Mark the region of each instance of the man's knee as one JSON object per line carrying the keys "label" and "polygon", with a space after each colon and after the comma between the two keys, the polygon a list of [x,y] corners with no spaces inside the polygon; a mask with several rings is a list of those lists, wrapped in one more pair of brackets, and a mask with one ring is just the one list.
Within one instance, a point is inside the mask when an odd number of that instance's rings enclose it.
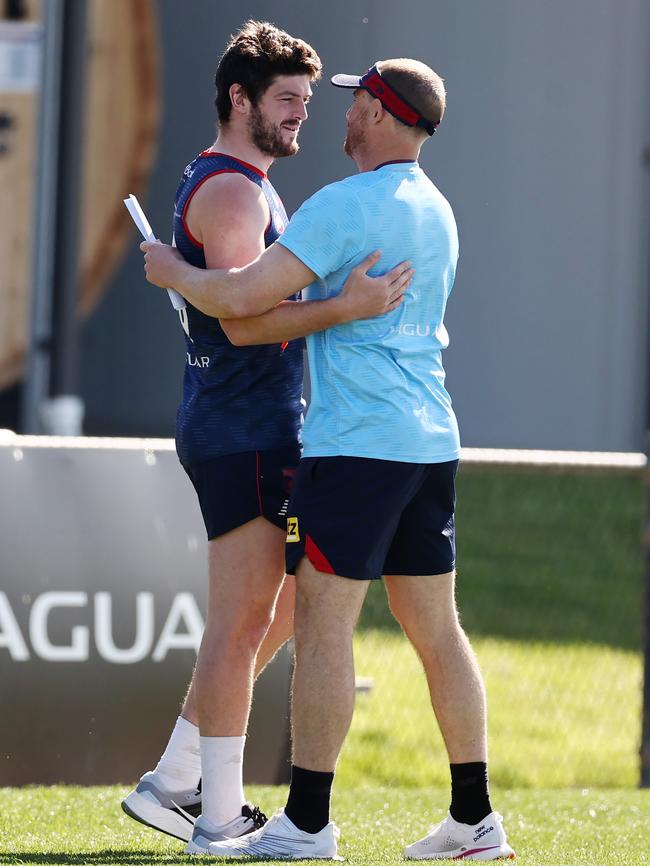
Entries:
{"label": "man's knee", "polygon": [[208,618],[206,626],[206,636],[211,642],[228,645],[241,649],[248,648],[256,652],[263,639],[273,619],[273,607],[272,602],[268,601],[252,600],[236,608],[222,609],[216,612],[214,616]]}
{"label": "man's knee", "polygon": [[[440,583],[436,581],[435,577],[407,578],[402,585],[387,580],[389,609],[409,639],[416,645],[426,643],[433,647],[443,646],[457,639],[463,632],[460,623],[453,590],[453,574],[440,576]],[[421,585],[415,581],[422,581]]]}
{"label": "man's knee", "polygon": [[402,628],[406,631],[409,620],[409,614],[412,614],[412,604],[402,596],[396,596],[390,593],[388,596],[388,603],[389,609],[392,615]]}
{"label": "man's knee", "polygon": [[319,603],[322,599],[318,594],[305,587],[298,581],[297,586],[294,616],[294,632],[296,647],[298,649],[307,643],[322,642],[335,634],[340,634],[341,624],[336,621],[328,607]]}
{"label": "man's knee", "polygon": [[316,643],[322,648],[333,645],[350,643],[367,589],[368,582],[318,572],[307,559],[303,559],[298,569],[296,579],[296,600],[294,626],[297,651],[303,645]]}

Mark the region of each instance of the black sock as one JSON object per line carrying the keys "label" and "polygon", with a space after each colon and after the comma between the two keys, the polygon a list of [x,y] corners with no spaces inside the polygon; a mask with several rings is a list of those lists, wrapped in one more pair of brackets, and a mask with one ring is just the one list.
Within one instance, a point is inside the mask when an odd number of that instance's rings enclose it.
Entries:
{"label": "black sock", "polygon": [[492,811],[489,797],[487,767],[486,762],[469,762],[471,763],[450,764],[452,795],[450,810],[452,818],[459,822],[472,825],[477,824]]}
{"label": "black sock", "polygon": [[317,833],[325,827],[329,821],[330,796],[334,773],[313,771],[292,765],[290,789],[285,813],[295,826],[308,833]]}

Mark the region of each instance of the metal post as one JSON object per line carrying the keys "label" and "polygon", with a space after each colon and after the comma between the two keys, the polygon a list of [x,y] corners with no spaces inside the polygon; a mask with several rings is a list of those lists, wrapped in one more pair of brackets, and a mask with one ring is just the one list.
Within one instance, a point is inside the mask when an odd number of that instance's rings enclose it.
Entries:
{"label": "metal post", "polygon": [[[650,339],[646,344],[646,391],[645,395],[646,409],[646,439],[645,443],[646,467],[644,475],[645,483],[645,509],[643,535],[644,567],[644,576],[642,622],[643,684],[640,754],[640,788],[650,788]],[[646,145],[642,154],[642,161],[647,171],[650,167],[650,145]],[[650,305],[647,314],[650,325]]]}
{"label": "metal post", "polygon": [[37,170],[34,201],[34,232],[32,248],[32,280],[30,330],[25,383],[22,402],[22,432],[32,434],[41,433],[40,407],[49,394],[52,292],[54,258],[59,134],[61,61],[62,57],[63,0],[49,0],[43,6],[43,53],[42,57],[37,156]]}
{"label": "metal post", "polygon": [[77,311],[79,291],[80,210],[82,185],[84,94],[86,47],[86,0],[66,0],[64,5],[63,38],[58,166],[59,189],[57,199],[56,244],[54,263],[53,322],[51,368],[51,393],[53,397],[76,394],[78,389],[78,322]]}
{"label": "metal post", "polygon": [[644,474],[645,484],[645,512],[643,537],[644,557],[644,568],[643,649],[644,669],[640,756],[640,787],[645,788],[650,787],[650,429],[646,436],[646,454],[648,461]]}

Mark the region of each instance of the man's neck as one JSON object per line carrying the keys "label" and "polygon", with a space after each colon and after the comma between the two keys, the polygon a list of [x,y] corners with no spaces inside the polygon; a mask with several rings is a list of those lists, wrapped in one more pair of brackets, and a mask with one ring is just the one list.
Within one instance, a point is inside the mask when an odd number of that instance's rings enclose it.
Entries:
{"label": "man's neck", "polygon": [[263,153],[251,142],[247,134],[233,130],[221,128],[216,139],[210,150],[229,155],[252,165],[266,174],[275,159]]}
{"label": "man's neck", "polygon": [[411,147],[400,145],[393,147],[383,147],[373,148],[363,152],[353,154],[353,158],[357,166],[359,172],[373,171],[377,166],[393,162],[417,161],[419,156],[420,147],[416,146]]}

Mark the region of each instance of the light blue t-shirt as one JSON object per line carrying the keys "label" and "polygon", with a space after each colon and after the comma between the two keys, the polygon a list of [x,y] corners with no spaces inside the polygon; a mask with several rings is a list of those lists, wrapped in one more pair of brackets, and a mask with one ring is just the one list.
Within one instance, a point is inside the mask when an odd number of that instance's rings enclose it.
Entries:
{"label": "light blue t-shirt", "polygon": [[389,164],[324,187],[302,205],[276,243],[282,244],[320,277],[302,293],[306,299],[326,299],[339,293],[351,269],[377,248],[383,255],[371,274],[382,274],[403,260],[410,260],[417,271],[401,306],[384,316],[346,323],[306,337],[312,391],[303,434],[305,456],[357,456],[415,463],[436,463],[458,459],[460,451],[458,428],[445,383],[441,352],[450,342],[443,321],[446,303],[453,284],[458,254],[457,230],[451,207],[416,162]]}

